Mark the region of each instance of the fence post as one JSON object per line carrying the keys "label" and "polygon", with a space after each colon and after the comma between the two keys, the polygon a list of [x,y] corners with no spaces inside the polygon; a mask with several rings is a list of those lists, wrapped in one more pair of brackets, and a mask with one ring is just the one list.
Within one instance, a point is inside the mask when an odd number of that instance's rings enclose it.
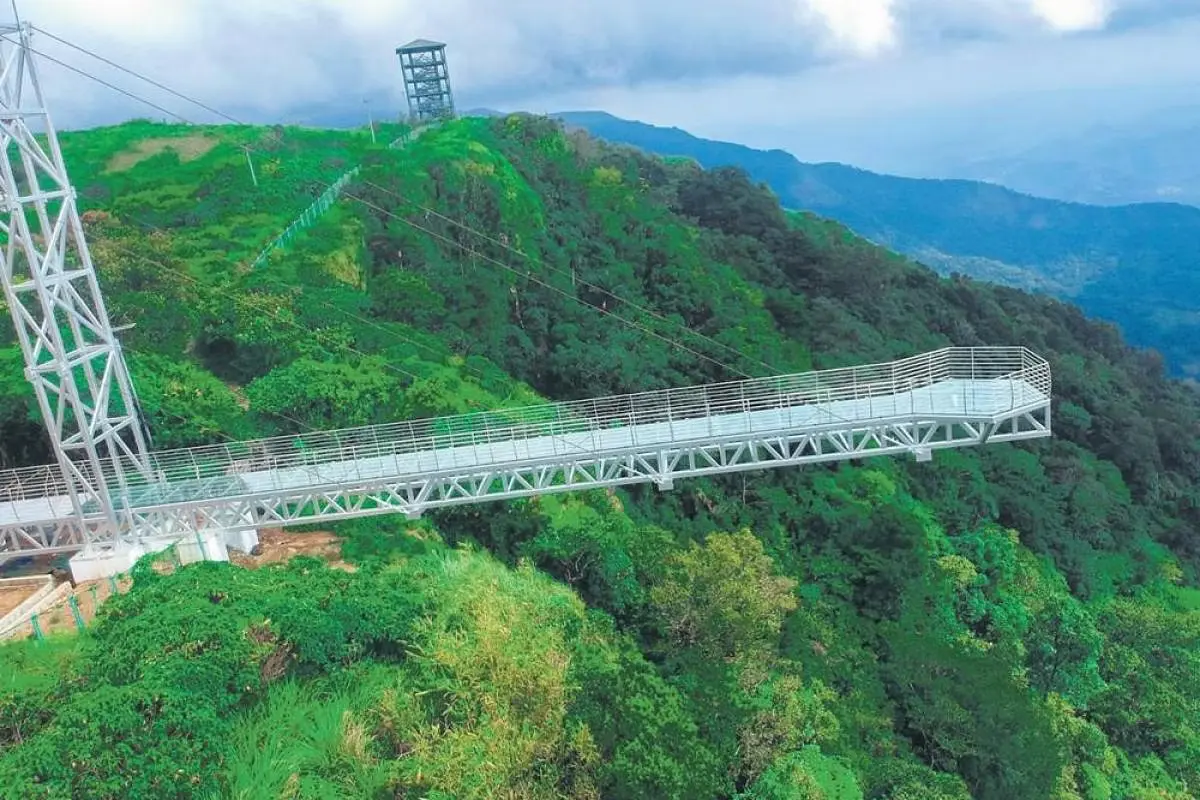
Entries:
{"label": "fence post", "polygon": [[40,642],[44,641],[44,635],[39,622],[38,614],[34,613],[30,618],[33,636],[36,641]]}
{"label": "fence post", "polygon": [[76,624],[78,630],[83,631],[85,627],[85,624],[78,605],[76,595],[72,594],[69,597],[68,603]]}

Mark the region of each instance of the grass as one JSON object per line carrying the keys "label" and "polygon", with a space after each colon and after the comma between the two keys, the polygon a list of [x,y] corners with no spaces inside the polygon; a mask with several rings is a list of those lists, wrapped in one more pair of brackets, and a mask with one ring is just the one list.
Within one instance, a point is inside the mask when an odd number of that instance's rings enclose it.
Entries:
{"label": "grass", "polygon": [[192,134],[188,136],[148,138],[137,142],[127,150],[115,154],[107,163],[106,171],[111,172],[124,171],[151,157],[167,151],[173,151],[182,163],[193,161],[203,156],[220,144],[220,140],[210,135],[202,134]]}

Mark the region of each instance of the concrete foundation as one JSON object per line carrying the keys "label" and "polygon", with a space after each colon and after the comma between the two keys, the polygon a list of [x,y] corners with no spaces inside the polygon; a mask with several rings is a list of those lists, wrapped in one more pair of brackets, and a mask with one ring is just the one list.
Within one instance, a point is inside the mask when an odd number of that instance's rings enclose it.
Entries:
{"label": "concrete foundation", "polygon": [[259,538],[257,529],[252,528],[236,531],[228,532],[223,535],[225,544],[227,548],[246,554],[250,554],[259,543]]}
{"label": "concrete foundation", "polygon": [[177,552],[180,564],[189,564],[201,561],[229,561],[229,549],[250,553],[259,543],[258,532],[254,527],[237,531],[222,533],[192,534],[177,540],[166,539],[144,540],[136,545],[121,543],[100,545],[90,551],[83,551],[71,557],[69,561],[72,579],[76,584],[87,581],[93,581],[129,572],[141,557],[149,553],[160,552],[173,545],[177,546]]}
{"label": "concrete foundation", "polygon": [[178,541],[177,552],[180,563],[184,565],[204,561],[229,561],[228,549],[224,536],[219,533],[208,533],[206,534],[192,534]]}
{"label": "concrete foundation", "polygon": [[93,581],[128,572],[147,551],[142,545],[131,545],[124,543],[116,543],[97,546],[89,550],[82,551],[69,558],[69,564],[73,582],[77,584],[86,581]]}

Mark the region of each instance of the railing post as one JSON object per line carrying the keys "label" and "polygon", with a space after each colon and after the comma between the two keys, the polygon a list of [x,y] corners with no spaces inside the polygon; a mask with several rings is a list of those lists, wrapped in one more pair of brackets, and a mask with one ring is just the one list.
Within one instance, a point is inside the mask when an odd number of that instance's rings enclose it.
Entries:
{"label": "railing post", "polygon": [[675,442],[674,422],[671,404],[671,389],[665,390],[666,406],[666,416],[668,435],[668,439],[671,443]]}
{"label": "railing post", "polygon": [[640,425],[644,424],[644,409],[639,409],[636,399],[638,397],[644,397],[644,393],[632,394],[628,396],[630,428],[633,430],[632,440],[636,445],[638,441],[636,432]]}
{"label": "railing post", "polygon": [[[409,438],[409,451],[413,454],[416,461],[417,472],[421,470],[419,449],[416,443],[415,432],[411,420],[405,422],[407,426]],[[400,467],[401,445],[394,441],[391,449],[394,462],[395,473],[399,475],[401,470]],[[396,439],[400,438],[399,432]]]}
{"label": "railing post", "polygon": [[373,449],[372,458],[378,458],[382,457],[383,449],[378,437],[377,426],[372,425],[370,429],[372,441],[374,445]]}
{"label": "railing post", "polygon": [[890,381],[890,391],[892,403],[892,416],[899,416],[899,383],[897,367],[897,362],[892,362],[890,370],[891,374]]}
{"label": "railing post", "polygon": [[490,425],[491,414],[488,412],[483,414],[483,435],[484,441],[487,447],[489,459],[489,463],[495,460],[495,455],[493,451],[493,432]]}
{"label": "railing post", "polygon": [[438,454],[437,438],[431,423],[430,426],[430,435],[429,439],[430,443],[430,449],[433,456],[435,470],[441,470],[440,458]]}
{"label": "railing post", "polygon": [[746,433],[750,433],[752,429],[752,423],[750,415],[748,400],[745,393],[745,386],[744,382],[739,382],[739,391],[746,429]]}
{"label": "railing post", "polygon": [[978,395],[979,369],[976,359],[977,348],[971,347],[971,374],[972,400],[974,403],[973,412],[979,411]]}
{"label": "railing post", "polygon": [[589,427],[591,428],[593,448],[593,453],[597,453],[601,450],[602,428],[602,424],[596,398],[591,398],[592,416],[592,423]]}
{"label": "railing post", "polygon": [[[202,478],[199,462],[196,460],[194,451],[190,449],[188,451],[188,456],[192,466],[194,479],[199,480]],[[232,462],[232,458],[229,458],[230,462]],[[226,450],[228,452],[227,447]]]}
{"label": "railing post", "polygon": [[909,412],[910,416],[915,414],[915,409],[916,385],[917,381],[916,372],[909,374],[905,381],[907,394],[909,394],[910,406]]}
{"label": "railing post", "polygon": [[932,354],[927,358],[928,374],[928,384],[929,390],[927,394],[929,399],[929,413],[933,414],[934,396],[934,387],[936,383],[934,376],[934,363],[936,356]]}
{"label": "railing post", "polygon": [[708,387],[702,388],[704,400],[705,415],[707,422],[707,433],[710,438],[714,436],[713,417],[711,406],[710,397]]}

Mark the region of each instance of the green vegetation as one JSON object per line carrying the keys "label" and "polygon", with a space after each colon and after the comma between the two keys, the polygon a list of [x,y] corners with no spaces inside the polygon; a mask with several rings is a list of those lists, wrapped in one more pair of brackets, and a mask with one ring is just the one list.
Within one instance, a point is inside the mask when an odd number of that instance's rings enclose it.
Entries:
{"label": "green vegetation", "polygon": [[[348,572],[305,558],[255,571],[203,563],[164,576],[140,564],[132,591],[111,601],[83,636],[0,647],[0,795],[28,798],[708,798],[836,800],[1184,800],[1200,790],[1200,407],[1191,391],[1166,379],[1159,357],[1130,350],[1113,330],[1054,300],[933,273],[859,240],[835,223],[782,211],[771,194],[734,171],[707,172],[601,144],[540,118],[512,117],[448,123],[395,152],[354,132],[202,128],[216,143],[165,146],[198,131],[139,123],[69,135],[63,145],[83,192],[97,264],[115,316],[139,324],[125,336],[141,398],[159,445],[503,407],[731,378],[729,367],[758,374],[884,360],[946,345],[1023,344],[1050,358],[1056,377],[1055,439],[938,454],[931,465],[886,459],[687,481],[668,494],[646,487],[445,510],[415,524],[393,516],[339,525]],[[6,463],[33,463],[46,456],[12,336],[0,325],[0,451]],[[248,262],[355,159],[363,168],[348,197],[256,271]],[[249,141],[279,154],[254,190],[239,146]]]}
{"label": "green vegetation", "polygon": [[560,115],[567,121],[609,141],[629,144],[663,156],[692,158],[706,168],[737,167],[770,186],[787,208],[812,212],[839,220],[861,235],[915,259],[945,275],[958,274],[1047,294],[1079,304],[1088,314],[1117,323],[1131,343],[1161,350],[1173,372],[1200,379],[1200,321],[1188,299],[1196,295],[1194,240],[1200,235],[1200,208],[1156,202],[1115,206],[1093,206],[1028,196],[991,183],[963,180],[912,179],[874,173],[837,163],[808,164],[781,150],[763,151],[731,143],[701,139],[680,130],[624,120],[599,112],[577,112]]}

